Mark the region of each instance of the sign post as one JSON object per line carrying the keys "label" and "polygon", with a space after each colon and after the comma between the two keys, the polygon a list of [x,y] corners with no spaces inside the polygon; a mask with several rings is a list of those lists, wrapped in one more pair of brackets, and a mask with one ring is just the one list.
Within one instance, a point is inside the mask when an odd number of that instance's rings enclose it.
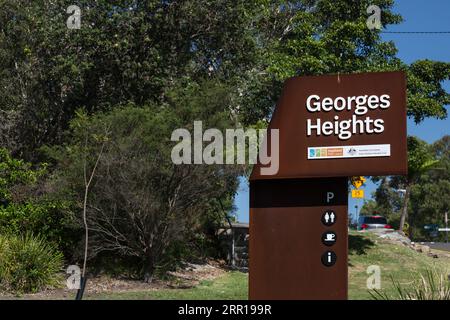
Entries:
{"label": "sign post", "polygon": [[355,207],[356,211],[355,216],[356,223],[358,223],[359,219],[359,213],[361,209],[360,203],[359,199],[364,199],[364,190],[360,189],[359,188],[365,183],[366,179],[362,176],[355,176],[357,177],[352,177],[350,180],[352,184],[356,189],[352,190],[351,191],[352,198],[355,198],[359,200],[357,200],[357,204]]}
{"label": "sign post", "polygon": [[[283,92],[268,128],[279,130],[279,168],[275,175],[265,176],[260,172],[264,165],[259,162],[254,166],[250,181],[249,299],[347,299],[348,285],[348,177],[370,175],[402,175],[407,173],[406,150],[406,85],[404,72],[385,72],[335,76],[337,75],[292,78],[286,81]],[[363,190],[357,190],[357,194],[363,196]]]}

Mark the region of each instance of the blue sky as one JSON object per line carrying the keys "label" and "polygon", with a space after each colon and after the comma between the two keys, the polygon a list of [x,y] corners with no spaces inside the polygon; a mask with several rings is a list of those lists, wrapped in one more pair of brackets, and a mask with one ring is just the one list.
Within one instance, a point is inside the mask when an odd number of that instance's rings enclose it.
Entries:
{"label": "blue sky", "polygon": [[[450,1],[446,0],[397,0],[394,9],[395,12],[400,13],[403,17],[404,21],[399,25],[389,27],[388,31],[450,31]],[[398,50],[398,56],[407,63],[422,59],[436,60],[450,62],[450,34],[383,34],[384,40],[391,40],[395,42]],[[450,117],[444,120],[428,119],[417,125],[412,121],[408,119],[408,134],[417,136],[428,142],[433,142],[440,138],[446,134],[450,134]],[[235,198],[235,205],[237,209],[238,220],[242,222],[248,222],[249,218],[249,203],[248,184],[247,180],[242,178],[238,193]],[[371,194],[376,188],[374,184],[369,182],[364,188],[365,190],[366,198],[370,198]],[[357,202],[353,199],[349,197],[349,212],[354,215]],[[447,81],[444,85],[448,92],[450,90],[450,82]]]}

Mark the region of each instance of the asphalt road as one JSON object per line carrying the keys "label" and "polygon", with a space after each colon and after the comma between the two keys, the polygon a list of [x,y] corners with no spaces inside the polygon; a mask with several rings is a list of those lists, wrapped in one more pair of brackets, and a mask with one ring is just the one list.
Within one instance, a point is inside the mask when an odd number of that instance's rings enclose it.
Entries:
{"label": "asphalt road", "polygon": [[440,250],[445,251],[446,251],[450,252],[450,241],[449,243],[439,242],[433,242],[435,243],[428,242],[424,242],[423,244],[428,246],[432,249]]}

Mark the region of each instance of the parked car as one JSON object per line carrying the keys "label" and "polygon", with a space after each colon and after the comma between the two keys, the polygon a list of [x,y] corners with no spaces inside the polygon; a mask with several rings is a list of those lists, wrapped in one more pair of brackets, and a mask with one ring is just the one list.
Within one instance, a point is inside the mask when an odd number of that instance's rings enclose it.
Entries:
{"label": "parked car", "polygon": [[437,224],[427,224],[423,227],[427,232],[429,237],[432,238],[437,238],[439,237],[439,233],[438,228],[439,230],[439,225]]}
{"label": "parked car", "polygon": [[357,230],[362,230],[381,229],[391,229],[391,226],[387,223],[387,219],[386,218],[381,216],[376,215],[374,216],[360,216],[358,222]]}

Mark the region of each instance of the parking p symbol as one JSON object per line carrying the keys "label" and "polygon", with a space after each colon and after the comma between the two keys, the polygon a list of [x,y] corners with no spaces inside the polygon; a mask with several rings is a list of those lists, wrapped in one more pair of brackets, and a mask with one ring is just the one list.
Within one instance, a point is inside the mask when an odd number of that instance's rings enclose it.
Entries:
{"label": "parking p symbol", "polygon": [[334,192],[327,192],[326,200],[328,204],[329,203],[330,203],[331,200],[334,199]]}

